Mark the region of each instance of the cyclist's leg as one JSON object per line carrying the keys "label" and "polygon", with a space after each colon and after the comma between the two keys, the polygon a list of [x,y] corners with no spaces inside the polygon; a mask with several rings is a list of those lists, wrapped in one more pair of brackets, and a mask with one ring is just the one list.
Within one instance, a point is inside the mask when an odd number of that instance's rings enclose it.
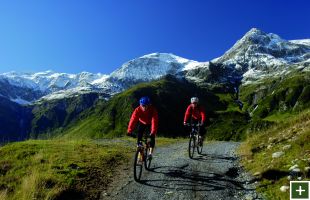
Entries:
{"label": "cyclist's leg", "polygon": [[150,142],[150,147],[153,148],[155,147],[155,135],[151,135],[150,138],[151,139]]}
{"label": "cyclist's leg", "polygon": [[203,142],[205,137],[206,131],[206,127],[205,126],[201,126],[199,131],[201,132],[199,133],[202,138],[202,140]]}
{"label": "cyclist's leg", "polygon": [[190,135],[191,131],[191,127],[187,125],[185,127],[184,125],[184,130],[187,135],[188,133],[188,137]]}
{"label": "cyclist's leg", "polygon": [[[200,137],[199,136],[200,139],[199,140],[203,141],[203,128],[204,130],[203,126],[199,126],[201,127],[198,127],[199,132],[198,133]],[[192,119],[192,123],[191,121],[192,124],[196,125],[201,122],[199,121],[201,120]]]}
{"label": "cyclist's leg", "polygon": [[[153,136],[150,136],[150,149],[149,153],[152,154],[154,150],[155,144],[155,136],[151,135]],[[149,134],[150,134],[151,130],[151,125],[149,124],[150,125],[145,125],[145,130],[146,132],[144,133]]]}
{"label": "cyclist's leg", "polygon": [[150,148],[151,146],[150,150],[150,152],[152,155],[154,150],[155,144],[155,135],[151,135],[150,140],[151,138],[150,143]]}
{"label": "cyclist's leg", "polygon": [[139,123],[138,129],[137,140],[137,144],[142,144],[143,133],[145,132],[147,126],[140,122]]}

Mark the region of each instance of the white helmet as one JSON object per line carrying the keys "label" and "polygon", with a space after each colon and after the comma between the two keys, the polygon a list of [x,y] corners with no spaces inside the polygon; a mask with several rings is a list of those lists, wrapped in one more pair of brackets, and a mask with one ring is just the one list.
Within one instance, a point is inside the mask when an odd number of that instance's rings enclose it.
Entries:
{"label": "white helmet", "polygon": [[191,103],[198,103],[199,101],[198,97],[192,97],[191,99]]}

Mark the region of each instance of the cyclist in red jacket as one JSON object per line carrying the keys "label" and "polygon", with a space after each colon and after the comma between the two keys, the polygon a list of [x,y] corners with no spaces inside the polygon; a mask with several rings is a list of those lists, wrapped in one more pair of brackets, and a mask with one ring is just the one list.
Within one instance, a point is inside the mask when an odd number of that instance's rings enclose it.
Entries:
{"label": "cyclist in red jacket", "polygon": [[155,137],[157,132],[158,126],[158,113],[155,107],[151,105],[151,102],[149,97],[142,97],[139,102],[140,104],[134,111],[132,114],[128,127],[127,131],[127,135],[130,136],[135,128],[138,122],[139,122],[138,126],[137,143],[141,143],[143,135],[143,134],[146,130],[150,130],[150,137],[151,139],[150,144],[151,148],[150,151],[151,155],[152,155],[154,147],[155,147]]}
{"label": "cyclist in red jacket", "polygon": [[200,104],[199,106],[199,101],[198,97],[192,97],[191,100],[191,104],[187,107],[184,118],[184,125],[186,125],[189,123],[196,124],[200,123],[201,127],[200,130],[200,134],[202,137],[203,138],[205,134],[206,116],[204,106],[203,108]]}

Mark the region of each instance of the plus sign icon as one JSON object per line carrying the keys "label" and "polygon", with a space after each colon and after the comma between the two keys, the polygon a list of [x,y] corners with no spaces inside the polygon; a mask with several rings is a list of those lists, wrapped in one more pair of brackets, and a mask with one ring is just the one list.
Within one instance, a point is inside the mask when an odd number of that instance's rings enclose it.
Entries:
{"label": "plus sign icon", "polygon": [[310,181],[290,181],[290,200],[310,200]]}

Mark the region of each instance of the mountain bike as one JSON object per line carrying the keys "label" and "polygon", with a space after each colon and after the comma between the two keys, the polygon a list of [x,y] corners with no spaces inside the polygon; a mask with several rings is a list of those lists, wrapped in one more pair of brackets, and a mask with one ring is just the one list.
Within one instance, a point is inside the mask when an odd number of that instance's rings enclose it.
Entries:
{"label": "mountain bike", "polygon": [[[141,143],[137,144],[137,148],[134,159],[134,180],[138,182],[140,181],[142,174],[143,168],[143,164],[146,170],[150,170],[151,162],[152,162],[152,158],[153,157],[149,156],[150,152],[150,137],[145,134],[144,133]],[[135,136],[136,135],[132,136],[135,137]]]}
{"label": "mountain bike", "polygon": [[197,149],[197,153],[200,154],[202,153],[203,143],[203,141],[201,136],[200,133],[199,135],[200,131],[201,124],[197,123],[199,124],[187,124],[185,125],[191,127],[189,144],[188,149],[189,157],[192,159],[194,155],[195,149]]}

